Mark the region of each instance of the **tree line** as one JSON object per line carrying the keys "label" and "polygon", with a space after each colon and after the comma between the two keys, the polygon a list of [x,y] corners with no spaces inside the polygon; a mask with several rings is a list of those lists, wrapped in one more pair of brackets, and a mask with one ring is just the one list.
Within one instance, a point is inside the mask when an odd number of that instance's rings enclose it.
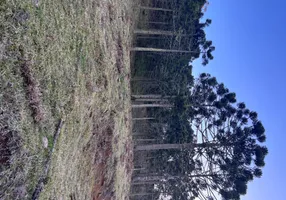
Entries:
{"label": "tree line", "polygon": [[153,0],[151,1],[142,1],[140,8],[140,19],[134,32],[136,37],[133,50],[134,59],[131,83],[132,93],[134,154],[134,167],[130,199],[161,199],[165,197],[176,200],[185,199],[232,199],[237,200],[247,192],[247,184],[255,178],[262,176],[262,168],[265,164],[264,160],[269,150],[263,145],[266,139],[264,127],[256,112],[247,108],[245,102],[237,102],[236,94],[209,74],[203,73],[195,79],[192,74],[192,61],[196,59],[202,59],[202,65],[207,65],[209,61],[213,59],[212,53],[215,49],[211,41],[206,39],[205,28],[211,24],[210,18],[202,22],[203,12],[201,8],[208,2],[204,0]]}

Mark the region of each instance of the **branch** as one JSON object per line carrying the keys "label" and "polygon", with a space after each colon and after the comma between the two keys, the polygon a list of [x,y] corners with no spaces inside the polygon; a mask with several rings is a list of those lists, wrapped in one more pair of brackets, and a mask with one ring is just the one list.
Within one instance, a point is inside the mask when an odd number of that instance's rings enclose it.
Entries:
{"label": "branch", "polygon": [[51,148],[45,165],[43,173],[38,182],[32,196],[32,200],[38,200],[39,197],[42,190],[44,186],[44,183],[43,183],[46,179],[48,175],[49,170],[50,168],[52,155],[54,151],[54,147],[55,147],[64,122],[61,118],[60,120],[53,138],[53,144],[52,148]]}

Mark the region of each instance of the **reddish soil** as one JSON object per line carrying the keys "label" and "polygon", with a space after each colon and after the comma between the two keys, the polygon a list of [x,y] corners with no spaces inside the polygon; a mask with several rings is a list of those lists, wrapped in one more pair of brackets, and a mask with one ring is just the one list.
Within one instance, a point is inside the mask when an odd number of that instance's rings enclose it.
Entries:
{"label": "reddish soil", "polygon": [[120,162],[121,162],[125,163],[125,167],[128,175],[129,173],[130,177],[132,175],[133,163],[133,146],[131,142],[131,139],[130,142],[125,144],[125,151],[126,153],[121,155],[120,158]]}
{"label": "reddish soil", "polygon": [[39,122],[43,120],[44,117],[41,99],[41,93],[39,88],[39,84],[34,76],[34,75],[31,68],[32,64],[31,61],[27,60],[25,53],[22,47],[21,46],[20,50],[22,58],[20,58],[21,64],[21,71],[23,78],[26,91],[33,117],[35,122]]}
{"label": "reddish soil", "polygon": [[[92,197],[93,200],[116,200],[114,189],[114,179],[116,168],[117,162],[124,163],[127,175],[130,175],[130,180],[131,180],[133,164],[133,147],[131,138],[125,145],[125,149],[124,153],[120,156],[118,160],[112,160],[112,141],[114,136],[113,133],[113,122],[108,125],[103,131],[93,133],[98,135],[98,141],[96,149],[96,159],[94,163],[95,167],[96,175],[95,185],[93,186]],[[117,140],[119,139],[114,138],[114,143],[121,142]],[[112,175],[112,177],[108,177],[108,175]]]}
{"label": "reddish soil", "polygon": [[0,147],[1,145],[0,154],[0,166],[3,165],[8,165],[9,161],[9,157],[11,156],[11,152],[8,146],[9,140],[8,136],[3,134],[2,133],[1,131],[0,136]]}
{"label": "reddish soil", "polygon": [[93,200],[111,200],[113,195],[113,181],[109,181],[107,180],[108,168],[108,162],[110,157],[111,159],[112,151],[112,142],[113,128],[109,125],[105,130],[100,133],[98,139],[98,143],[96,151],[96,158],[95,162],[96,176],[96,182],[93,188],[92,197]]}

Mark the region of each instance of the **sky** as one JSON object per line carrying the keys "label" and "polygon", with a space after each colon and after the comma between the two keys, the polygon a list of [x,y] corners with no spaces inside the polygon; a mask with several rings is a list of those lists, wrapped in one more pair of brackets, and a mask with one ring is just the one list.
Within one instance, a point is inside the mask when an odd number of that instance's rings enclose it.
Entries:
{"label": "sky", "polygon": [[263,176],[259,179],[254,179],[248,186],[248,193],[240,199],[245,200],[286,200],[285,192],[286,170],[286,131],[284,125],[286,125],[286,107],[284,104],[286,97],[286,69],[285,65],[286,57],[286,0],[209,0],[210,3],[204,17],[212,19],[212,24],[206,30],[208,40],[212,40],[215,47],[214,58],[205,68],[198,59],[194,64],[194,74],[197,75],[202,72],[206,72],[216,77],[219,82],[223,82],[231,91],[236,93],[238,101],[243,101],[250,110],[256,111],[266,130],[267,140],[265,144],[268,147],[269,153],[266,158],[266,165],[263,169]]}

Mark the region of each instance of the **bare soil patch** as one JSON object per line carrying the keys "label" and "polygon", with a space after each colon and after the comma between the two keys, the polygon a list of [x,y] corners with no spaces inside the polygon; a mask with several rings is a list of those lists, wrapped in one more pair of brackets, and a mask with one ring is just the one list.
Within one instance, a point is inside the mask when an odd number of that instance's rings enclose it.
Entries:
{"label": "bare soil patch", "polygon": [[109,174],[108,169],[108,162],[112,154],[112,143],[113,127],[110,127],[115,124],[110,123],[107,128],[106,128],[98,135],[97,142],[98,142],[96,152],[96,159],[94,164],[95,166],[96,172],[95,179],[95,183],[92,194],[92,199],[95,200],[111,199],[114,193],[113,188],[114,181],[112,178],[109,182],[107,175]]}

